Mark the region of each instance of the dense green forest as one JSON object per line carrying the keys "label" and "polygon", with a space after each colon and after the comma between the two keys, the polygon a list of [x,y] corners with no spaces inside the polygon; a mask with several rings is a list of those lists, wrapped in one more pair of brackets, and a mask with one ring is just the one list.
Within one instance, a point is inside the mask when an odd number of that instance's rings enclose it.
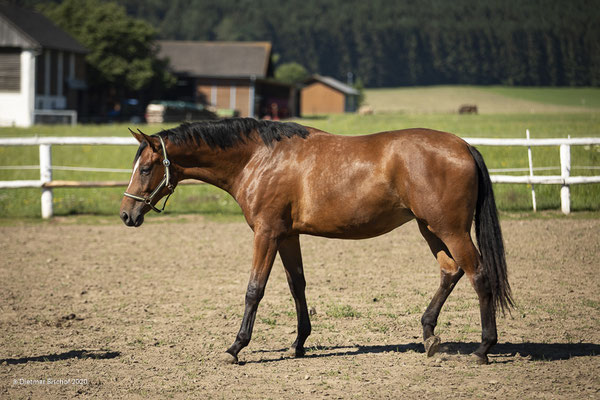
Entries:
{"label": "dense green forest", "polygon": [[[199,40],[267,40],[273,43],[276,63],[298,62],[309,70],[345,80],[349,71],[369,87],[442,84],[485,84],[567,86],[600,86],[600,0],[422,0],[417,2],[405,0],[287,0],[171,0],[117,0],[126,8],[129,15],[146,20],[154,27],[160,39]],[[19,3],[40,3],[32,0]]]}

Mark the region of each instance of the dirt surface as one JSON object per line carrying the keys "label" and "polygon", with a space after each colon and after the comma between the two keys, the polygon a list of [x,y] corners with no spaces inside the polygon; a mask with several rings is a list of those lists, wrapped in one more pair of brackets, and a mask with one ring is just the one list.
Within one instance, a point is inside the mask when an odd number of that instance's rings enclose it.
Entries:
{"label": "dirt surface", "polygon": [[215,222],[199,217],[149,219],[140,229],[125,228],[118,220],[103,224],[57,220],[50,223],[0,227],[0,308],[0,398],[299,398],[400,398],[404,399],[467,398],[600,398],[600,264],[600,219],[502,220],[510,275],[517,306],[511,317],[499,318],[499,344],[493,348],[489,365],[478,366],[465,355],[475,349],[480,337],[479,312],[475,293],[466,279],[461,280],[442,311],[437,330],[445,343],[444,352],[428,359],[422,351],[420,317],[438,286],[439,270],[414,222],[380,238],[360,241],[342,241],[302,236],[309,306],[312,310],[313,334],[308,338],[306,358],[289,359],[284,352],[294,340],[296,316],[281,263],[277,260],[258,313],[252,343],[240,353],[240,365],[221,365],[218,357],[232,343],[240,324],[251,257],[252,231],[242,222]]}

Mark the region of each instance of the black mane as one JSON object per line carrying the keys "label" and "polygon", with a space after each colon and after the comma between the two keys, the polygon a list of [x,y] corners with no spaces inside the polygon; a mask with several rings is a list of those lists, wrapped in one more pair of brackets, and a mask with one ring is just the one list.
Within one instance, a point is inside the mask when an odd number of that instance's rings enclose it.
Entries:
{"label": "black mane", "polygon": [[200,145],[205,144],[214,149],[218,148],[223,149],[232,147],[240,143],[244,143],[249,139],[252,132],[257,131],[264,144],[268,146],[272,145],[273,141],[278,141],[295,136],[306,138],[309,134],[308,130],[303,126],[296,123],[288,122],[285,123],[266,120],[258,120],[251,118],[230,118],[221,120],[196,122],[192,123],[185,123],[175,128],[161,131],[157,134],[177,145],[183,145],[193,143]]}

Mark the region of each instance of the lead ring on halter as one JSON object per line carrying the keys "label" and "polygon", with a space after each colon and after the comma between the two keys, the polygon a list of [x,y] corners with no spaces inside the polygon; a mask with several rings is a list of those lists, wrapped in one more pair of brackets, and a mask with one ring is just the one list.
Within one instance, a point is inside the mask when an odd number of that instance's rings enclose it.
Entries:
{"label": "lead ring on halter", "polygon": [[[165,169],[165,174],[162,180],[156,188],[147,196],[143,197],[139,196],[126,192],[124,192],[124,196],[134,199],[134,200],[143,202],[152,208],[155,212],[160,213],[165,209],[167,202],[169,198],[174,192],[174,186],[170,182],[170,172],[169,167],[171,163],[168,159],[165,144],[161,136],[158,137],[160,141],[164,158],[162,163]],[[161,209],[156,208],[152,203],[153,198],[166,186],[170,192],[167,196],[165,200]]]}

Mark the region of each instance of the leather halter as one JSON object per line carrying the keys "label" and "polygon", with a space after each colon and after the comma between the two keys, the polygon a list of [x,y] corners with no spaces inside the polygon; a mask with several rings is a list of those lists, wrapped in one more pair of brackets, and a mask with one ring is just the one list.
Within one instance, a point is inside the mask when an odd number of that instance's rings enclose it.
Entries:
{"label": "leather halter", "polygon": [[[139,196],[126,192],[124,192],[124,196],[134,199],[134,200],[143,202],[152,208],[155,212],[160,213],[164,210],[167,202],[169,198],[174,191],[174,186],[170,182],[170,169],[169,171],[170,162],[167,157],[166,147],[163,140],[161,136],[157,136],[160,140],[161,145],[164,158],[162,162],[165,169],[165,174],[162,180],[156,188],[147,196],[143,197]],[[162,187],[166,187],[170,192],[166,198],[161,209],[156,208],[152,203],[153,198],[164,188]]]}

